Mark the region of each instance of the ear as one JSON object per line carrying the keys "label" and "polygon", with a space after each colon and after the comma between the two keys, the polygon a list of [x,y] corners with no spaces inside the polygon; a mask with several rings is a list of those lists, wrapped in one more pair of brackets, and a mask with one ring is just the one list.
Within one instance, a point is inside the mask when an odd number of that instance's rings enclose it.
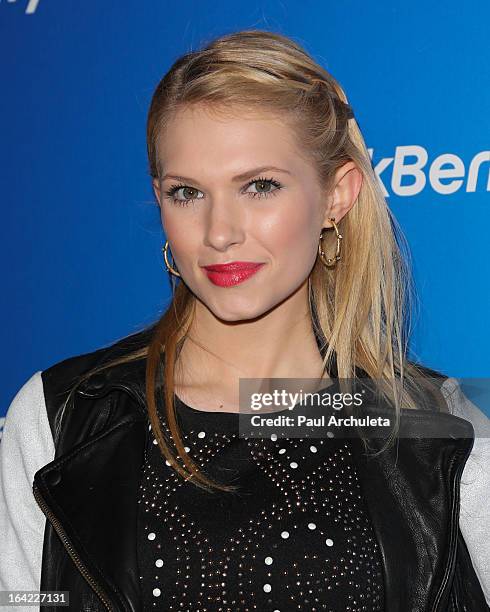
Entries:
{"label": "ear", "polygon": [[160,207],[161,207],[161,191],[160,184],[158,178],[154,178],[152,182],[152,185],[154,193]]}
{"label": "ear", "polygon": [[323,227],[333,227],[329,219],[333,217],[336,223],[346,215],[356,202],[362,185],[363,175],[353,161],[349,161],[337,170],[334,178],[332,191],[330,192],[329,205],[325,214]]}

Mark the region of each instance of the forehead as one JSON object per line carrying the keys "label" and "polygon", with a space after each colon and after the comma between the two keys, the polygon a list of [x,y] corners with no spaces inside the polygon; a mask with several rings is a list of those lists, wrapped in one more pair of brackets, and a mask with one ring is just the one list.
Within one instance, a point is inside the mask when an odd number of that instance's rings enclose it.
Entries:
{"label": "forehead", "polygon": [[299,170],[306,162],[298,145],[295,131],[289,123],[274,114],[239,107],[214,109],[203,105],[195,105],[178,111],[167,124],[158,140],[158,155],[162,169],[166,172],[175,171],[191,167],[196,170],[209,168],[234,170],[261,165],[285,165]]}

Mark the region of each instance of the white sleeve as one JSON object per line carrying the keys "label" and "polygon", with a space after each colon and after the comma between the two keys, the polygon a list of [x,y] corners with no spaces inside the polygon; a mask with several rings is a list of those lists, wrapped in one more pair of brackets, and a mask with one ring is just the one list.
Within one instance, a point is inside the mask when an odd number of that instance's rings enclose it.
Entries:
{"label": "white sleeve", "polygon": [[[33,477],[36,471],[54,459],[55,449],[46,410],[41,372],[38,371],[20,388],[7,411],[0,448],[0,590],[40,590],[41,567],[43,542],[46,518],[35,500],[32,490]],[[34,608],[26,605],[25,609],[33,612]],[[20,612],[21,607],[15,607]]]}
{"label": "white sleeve", "polygon": [[490,605],[490,419],[473,403],[465,396],[456,378],[447,378],[442,387],[452,413],[471,422],[475,431],[475,438],[472,451],[467,461],[462,475],[460,489],[460,528],[470,554],[475,571],[479,579],[488,604]]}

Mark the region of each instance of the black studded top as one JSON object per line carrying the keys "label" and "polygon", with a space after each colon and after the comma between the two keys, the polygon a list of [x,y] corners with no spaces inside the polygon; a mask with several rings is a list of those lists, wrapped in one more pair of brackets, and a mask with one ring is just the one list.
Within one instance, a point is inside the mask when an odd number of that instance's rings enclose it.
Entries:
{"label": "black studded top", "polygon": [[341,612],[372,612],[384,610],[382,564],[378,547],[364,503],[347,439],[323,438],[308,439],[246,438],[238,436],[238,413],[196,411],[176,397],[177,412],[187,452],[207,474],[222,483],[238,485],[240,491],[209,493],[176,474],[162,455],[149,425],[147,450],[138,499],[138,557],[144,610],[175,611],[286,612],[294,610]]}

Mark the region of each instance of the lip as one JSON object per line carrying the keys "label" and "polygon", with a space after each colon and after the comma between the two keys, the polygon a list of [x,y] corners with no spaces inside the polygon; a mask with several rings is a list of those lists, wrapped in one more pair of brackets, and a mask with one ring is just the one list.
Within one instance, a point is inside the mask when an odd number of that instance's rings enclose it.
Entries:
{"label": "lip", "polygon": [[246,269],[253,269],[263,264],[261,263],[246,261],[233,261],[227,263],[219,264],[215,264],[203,266],[206,270],[218,272],[227,272],[240,271]]}
{"label": "lip", "polygon": [[264,264],[262,263],[239,261],[235,261],[224,264],[214,264],[206,266],[202,266],[207,276],[212,283],[218,286],[224,287],[233,286],[245,281],[256,273]]}

